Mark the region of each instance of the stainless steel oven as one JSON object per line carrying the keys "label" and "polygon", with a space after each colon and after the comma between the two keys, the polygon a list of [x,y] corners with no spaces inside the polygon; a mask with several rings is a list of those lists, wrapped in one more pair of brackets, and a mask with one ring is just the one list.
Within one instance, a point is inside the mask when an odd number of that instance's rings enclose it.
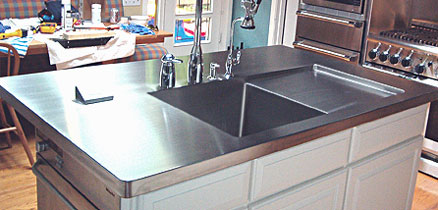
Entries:
{"label": "stainless steel oven", "polygon": [[356,13],[361,13],[363,12],[364,4],[364,0],[303,0],[303,3],[311,5],[319,6],[344,11]]}
{"label": "stainless steel oven", "polygon": [[299,8],[297,15],[296,41],[293,43],[294,47],[303,49],[315,52],[350,62],[359,63],[361,50],[363,46],[363,38],[366,25],[364,9],[367,8],[366,0],[301,0],[299,4]]}
{"label": "stainless steel oven", "polygon": [[[438,87],[438,12],[438,5],[435,0],[372,0],[370,9],[368,13],[369,21],[369,25],[366,31],[366,42],[365,51],[362,58],[363,66],[376,70],[390,73],[408,79]],[[431,103],[423,148],[422,156],[419,170],[438,178],[438,101]]]}

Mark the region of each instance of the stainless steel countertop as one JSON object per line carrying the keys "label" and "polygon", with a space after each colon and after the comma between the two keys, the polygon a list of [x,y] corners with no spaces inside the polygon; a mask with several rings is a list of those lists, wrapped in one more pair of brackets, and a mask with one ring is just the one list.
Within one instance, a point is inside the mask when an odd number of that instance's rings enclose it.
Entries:
{"label": "stainless steel countertop", "polygon": [[[99,176],[108,181],[108,187],[124,198],[138,195],[238,164],[373,120],[438,99],[438,89],[382,73],[369,70],[316,54],[283,46],[272,46],[243,50],[241,64],[232,69],[238,79],[251,78],[261,74],[310,65],[316,63],[403,89],[404,93],[381,100],[358,105],[307,120],[289,124],[240,138],[232,136],[159,100],[147,93],[157,89],[159,78],[160,60],[155,60],[89,67],[60,71],[16,76],[0,79],[0,97],[13,106],[39,130],[65,150],[83,161]],[[83,105],[73,102],[75,85],[84,91],[93,88],[114,96],[114,100],[90,105]],[[206,66],[213,61],[224,65],[226,59],[226,51],[204,55],[204,62]],[[186,82],[186,57],[183,64],[177,64],[177,86],[184,86]],[[220,73],[225,71],[221,64]],[[205,72],[204,78],[209,74]]]}

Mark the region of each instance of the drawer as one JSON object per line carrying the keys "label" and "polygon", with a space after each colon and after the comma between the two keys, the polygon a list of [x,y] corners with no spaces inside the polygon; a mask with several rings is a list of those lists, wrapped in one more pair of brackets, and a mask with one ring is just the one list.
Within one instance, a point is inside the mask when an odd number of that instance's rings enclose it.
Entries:
{"label": "drawer", "polygon": [[347,164],[348,152],[351,134],[351,129],[324,137],[269,155],[255,160],[254,167],[253,189],[251,191],[251,202],[286,189],[334,170],[343,167]]}
{"label": "drawer", "polygon": [[425,123],[428,106],[427,104],[404,111],[381,119],[358,126],[353,130],[351,152],[349,159],[349,162],[354,162],[374,153],[380,151],[418,135],[423,135],[425,127]]}
{"label": "drawer", "polygon": [[165,188],[132,198],[126,199],[122,198],[122,210],[129,210],[134,209],[138,210],[155,209],[166,209],[164,210],[179,209],[201,210],[210,209],[242,209],[248,202],[250,174],[251,174],[251,161],[243,164],[222,170]]}
{"label": "drawer", "polygon": [[347,176],[346,169],[324,176],[304,185],[279,194],[265,201],[259,203],[250,207],[250,210],[263,210],[288,209],[293,210],[297,209],[304,210],[324,210],[328,209],[337,210],[342,210]]}
{"label": "drawer", "polygon": [[93,204],[78,191],[67,181],[60,175],[43,159],[39,156],[37,156],[37,161],[34,165],[32,169],[37,178],[37,189],[38,209],[61,209],[98,210]]}
{"label": "drawer", "polygon": [[103,179],[101,175],[100,171],[90,169],[86,159],[79,160],[69,153],[63,150],[51,140],[47,138],[40,132],[36,129],[36,138],[38,142],[48,144],[47,148],[37,153],[46,163],[48,165],[70,183],[77,189],[99,209],[112,210],[116,210],[120,209],[120,196],[114,193],[108,186],[109,179]]}
{"label": "drawer", "polygon": [[296,34],[297,38],[300,38],[314,41],[350,50],[358,52],[361,52],[363,30],[364,24],[359,22],[355,22],[351,20],[339,18],[311,12],[304,11],[300,11],[296,13],[298,14],[297,23]]}

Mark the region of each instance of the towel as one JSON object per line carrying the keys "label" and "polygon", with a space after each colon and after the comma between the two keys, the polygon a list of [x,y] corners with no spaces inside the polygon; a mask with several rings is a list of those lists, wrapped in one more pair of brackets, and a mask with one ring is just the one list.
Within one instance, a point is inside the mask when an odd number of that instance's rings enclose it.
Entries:
{"label": "towel", "polygon": [[[30,44],[34,38],[33,36],[30,36],[26,37],[21,37],[23,38],[17,37],[12,37],[0,41],[11,44],[18,52],[19,55],[21,56],[25,56],[27,53],[28,48]],[[7,52],[7,48],[0,47],[0,51],[8,53]]]}

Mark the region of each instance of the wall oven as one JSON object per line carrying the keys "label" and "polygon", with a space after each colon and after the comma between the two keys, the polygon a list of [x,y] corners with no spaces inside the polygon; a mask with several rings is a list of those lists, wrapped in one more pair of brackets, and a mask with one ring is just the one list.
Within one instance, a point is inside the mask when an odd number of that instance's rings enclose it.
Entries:
{"label": "wall oven", "polygon": [[299,9],[297,13],[297,17],[296,40],[293,44],[295,48],[299,48],[315,52],[343,60],[348,62],[359,63],[360,53],[363,46],[363,38],[366,24],[364,11],[366,0],[301,0],[299,4]]}
{"label": "wall oven", "polygon": [[[408,79],[438,87],[438,12],[438,5],[435,0],[395,0],[391,1],[383,0],[372,0],[371,6],[368,13],[369,17],[369,24],[366,34],[366,44],[363,56],[363,66],[376,70],[390,73]],[[423,148],[422,156],[419,170],[438,178],[438,101],[431,103]]]}
{"label": "wall oven", "polygon": [[303,3],[310,5],[320,6],[323,7],[335,9],[337,10],[350,12],[357,13],[362,13],[363,11],[364,4],[364,0],[303,0]]}

